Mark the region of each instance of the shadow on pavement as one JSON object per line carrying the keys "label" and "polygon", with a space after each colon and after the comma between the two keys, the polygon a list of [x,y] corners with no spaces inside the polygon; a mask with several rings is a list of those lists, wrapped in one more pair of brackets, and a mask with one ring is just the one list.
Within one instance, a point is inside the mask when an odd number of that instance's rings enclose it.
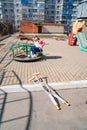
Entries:
{"label": "shadow on pavement", "polygon": [[5,109],[6,102],[7,98],[7,93],[4,91],[0,89],[0,93],[1,91],[0,96],[0,126],[1,128],[1,124],[3,116]]}
{"label": "shadow on pavement", "polygon": [[[1,104],[0,102],[1,109],[0,107],[1,110],[0,117],[0,128],[4,122],[5,123],[9,122],[9,123],[13,121],[25,118],[28,118],[26,123],[25,128],[24,130],[29,130],[31,124],[32,112],[33,104],[33,100],[31,92],[27,90],[27,89],[23,87],[21,79],[19,78],[17,74],[13,71],[12,71],[19,82],[21,88],[25,90],[28,94],[28,97],[19,99],[14,100],[16,99],[9,101],[7,101],[7,93],[6,93],[0,89],[0,90],[2,93],[0,95],[4,96],[1,98],[0,99],[1,100],[3,100]],[[3,115],[5,111],[5,107],[7,103],[11,103],[14,102],[18,103],[18,101],[26,100],[27,98],[29,102],[29,105],[28,114],[23,116],[15,117],[11,118],[13,119],[3,120]]]}
{"label": "shadow on pavement", "polygon": [[47,60],[48,59],[59,59],[63,57],[61,56],[49,56],[43,55],[43,59]]}
{"label": "shadow on pavement", "polygon": [[29,114],[28,118],[25,130],[29,130],[30,125],[31,121],[32,114],[33,102],[33,98],[31,92],[29,91],[25,88],[23,87],[22,82],[18,75],[13,71],[12,71],[16,77],[19,82],[21,89],[22,87],[25,91],[26,89],[26,91],[29,95],[30,99],[29,107],[30,106],[29,110],[28,114],[29,112],[28,116]]}
{"label": "shadow on pavement", "polygon": [[0,85],[1,85],[5,76],[6,72],[6,67],[10,64],[12,64],[10,63],[14,60],[10,60],[6,65],[4,65],[0,71]]}

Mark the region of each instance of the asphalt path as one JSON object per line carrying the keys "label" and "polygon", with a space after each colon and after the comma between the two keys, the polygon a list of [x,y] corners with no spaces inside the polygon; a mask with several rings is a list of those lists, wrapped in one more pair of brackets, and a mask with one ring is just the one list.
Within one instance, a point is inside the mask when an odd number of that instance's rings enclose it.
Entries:
{"label": "asphalt path", "polygon": [[26,89],[26,92],[24,92],[6,93],[5,91],[1,90],[0,97],[0,130],[87,130],[87,88],[81,88],[77,89],[68,89],[56,90],[57,93],[62,97],[68,101],[71,105],[72,106],[68,106],[59,101],[58,102],[61,108],[61,110],[57,110],[52,103],[47,94],[42,91],[32,92]]}

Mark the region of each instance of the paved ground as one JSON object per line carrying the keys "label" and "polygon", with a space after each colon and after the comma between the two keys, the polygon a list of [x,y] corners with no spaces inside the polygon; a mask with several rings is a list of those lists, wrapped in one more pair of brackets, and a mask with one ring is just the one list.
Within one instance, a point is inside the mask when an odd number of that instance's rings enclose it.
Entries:
{"label": "paved ground", "polygon": [[80,51],[79,47],[77,46],[68,46],[67,44],[67,40],[57,40],[50,38],[43,39],[47,42],[45,43],[47,43],[44,48],[44,54],[43,59],[36,62],[19,62],[12,60],[11,56],[10,58],[9,46],[14,43],[19,41],[19,39],[15,36],[17,35],[13,35],[13,36],[9,38],[2,41],[1,42],[2,44],[6,44],[1,48],[0,49],[1,61],[0,68],[1,66],[0,77],[0,81],[1,86],[17,84],[20,84],[20,82],[23,84],[31,84],[31,82],[29,80],[33,73],[40,72],[42,76],[47,76],[48,78],[48,82],[52,83],[55,82],[76,81],[83,80],[87,80],[87,53]]}
{"label": "paved ground", "polygon": [[63,104],[59,101],[59,102],[61,109],[60,111],[56,110],[49,98],[46,94],[41,91],[42,92],[32,92],[25,90],[28,92],[22,93],[15,93],[7,94],[3,92],[2,91],[2,95],[0,95],[0,112],[1,110],[0,117],[0,130],[87,130],[87,88],[83,89],[78,89],[60,90],[56,91],[71,104],[71,106],[67,106]]}
{"label": "paved ground", "polygon": [[[78,46],[68,46],[67,44],[67,40],[61,39],[62,40],[58,40],[51,38],[45,38],[46,43],[47,43],[45,47],[44,48],[44,54],[43,59],[36,62],[19,62],[15,61],[10,57],[11,53],[9,50],[9,46],[14,43],[19,41],[16,34],[0,42],[0,44],[6,44],[1,47],[0,48],[0,103],[0,130],[10,130],[8,129],[15,130],[48,130],[48,129],[53,130],[87,130],[87,54],[83,52],[80,51]],[[30,91],[29,87],[28,89],[23,86],[26,85],[26,84],[30,86],[32,84],[29,80],[33,73],[40,71],[42,76],[47,76],[49,84],[54,84],[54,87],[56,84],[56,91],[72,105],[70,107],[66,106],[59,101],[60,107],[61,105],[61,109],[60,111],[56,110],[49,98],[43,91]],[[7,88],[10,89],[10,88],[17,91],[18,84],[23,90],[24,88],[25,92],[21,91],[10,93],[6,93]],[[10,86],[10,85],[14,85],[15,86]],[[70,89],[65,89],[65,88],[69,88]],[[75,86],[72,85],[75,84]]]}

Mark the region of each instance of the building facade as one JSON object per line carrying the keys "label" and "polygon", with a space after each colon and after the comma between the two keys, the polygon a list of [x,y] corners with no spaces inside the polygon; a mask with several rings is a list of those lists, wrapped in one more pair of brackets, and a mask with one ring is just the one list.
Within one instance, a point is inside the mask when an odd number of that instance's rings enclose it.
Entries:
{"label": "building facade", "polygon": [[2,11],[2,4],[1,0],[0,1],[0,20],[1,22],[3,18]]}
{"label": "building facade", "polygon": [[21,1],[19,0],[2,0],[2,7],[3,11],[2,9],[3,13],[3,21],[7,21],[15,25],[16,30],[18,30],[20,23],[20,22],[22,19],[22,10]]}
{"label": "building facade", "polygon": [[45,0],[45,23],[55,23],[56,9],[56,0]]}
{"label": "building facade", "polygon": [[65,30],[68,31],[69,31],[70,27],[72,24],[72,22],[76,20],[77,16],[78,7],[79,3],[81,0],[45,0],[45,5],[46,3],[45,8],[45,22],[47,23],[51,22],[52,23],[61,23],[65,25]]}
{"label": "building facade", "polygon": [[[87,0],[0,0],[0,18],[3,18],[3,21],[9,21],[9,22],[14,24],[15,25],[17,30],[18,30],[20,23],[20,21],[31,21],[35,23],[41,22],[44,23],[53,23],[57,24],[59,23],[64,24],[66,32],[67,31],[69,31],[70,27],[71,27],[73,22],[77,19],[78,13],[78,8],[81,2],[85,1]],[[86,7],[85,8],[86,10]]]}
{"label": "building facade", "polygon": [[77,18],[87,19],[87,0],[81,0],[78,6],[78,9]]}
{"label": "building facade", "polygon": [[85,20],[85,24],[84,29],[86,37],[87,37],[87,0],[81,0],[78,7],[78,12],[77,17],[78,19],[82,19]]}
{"label": "building facade", "polygon": [[22,12],[23,20],[26,21],[33,21],[35,23],[40,22],[44,22],[44,17],[45,13],[44,15],[45,7],[45,0],[30,0],[26,2],[22,2]]}

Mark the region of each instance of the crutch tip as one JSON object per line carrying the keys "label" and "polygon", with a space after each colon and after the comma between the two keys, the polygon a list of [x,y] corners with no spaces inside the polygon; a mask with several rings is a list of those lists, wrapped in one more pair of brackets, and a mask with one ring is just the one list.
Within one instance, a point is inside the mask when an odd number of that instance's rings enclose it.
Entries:
{"label": "crutch tip", "polygon": [[67,107],[68,106],[72,106],[70,104],[66,102]]}
{"label": "crutch tip", "polygon": [[66,101],[62,103],[67,104],[65,105],[70,106],[70,104]]}
{"label": "crutch tip", "polygon": [[57,110],[61,110],[61,108],[60,107],[56,105],[57,106],[55,106]]}
{"label": "crutch tip", "polygon": [[67,107],[68,106],[70,106],[72,105],[68,103]]}

